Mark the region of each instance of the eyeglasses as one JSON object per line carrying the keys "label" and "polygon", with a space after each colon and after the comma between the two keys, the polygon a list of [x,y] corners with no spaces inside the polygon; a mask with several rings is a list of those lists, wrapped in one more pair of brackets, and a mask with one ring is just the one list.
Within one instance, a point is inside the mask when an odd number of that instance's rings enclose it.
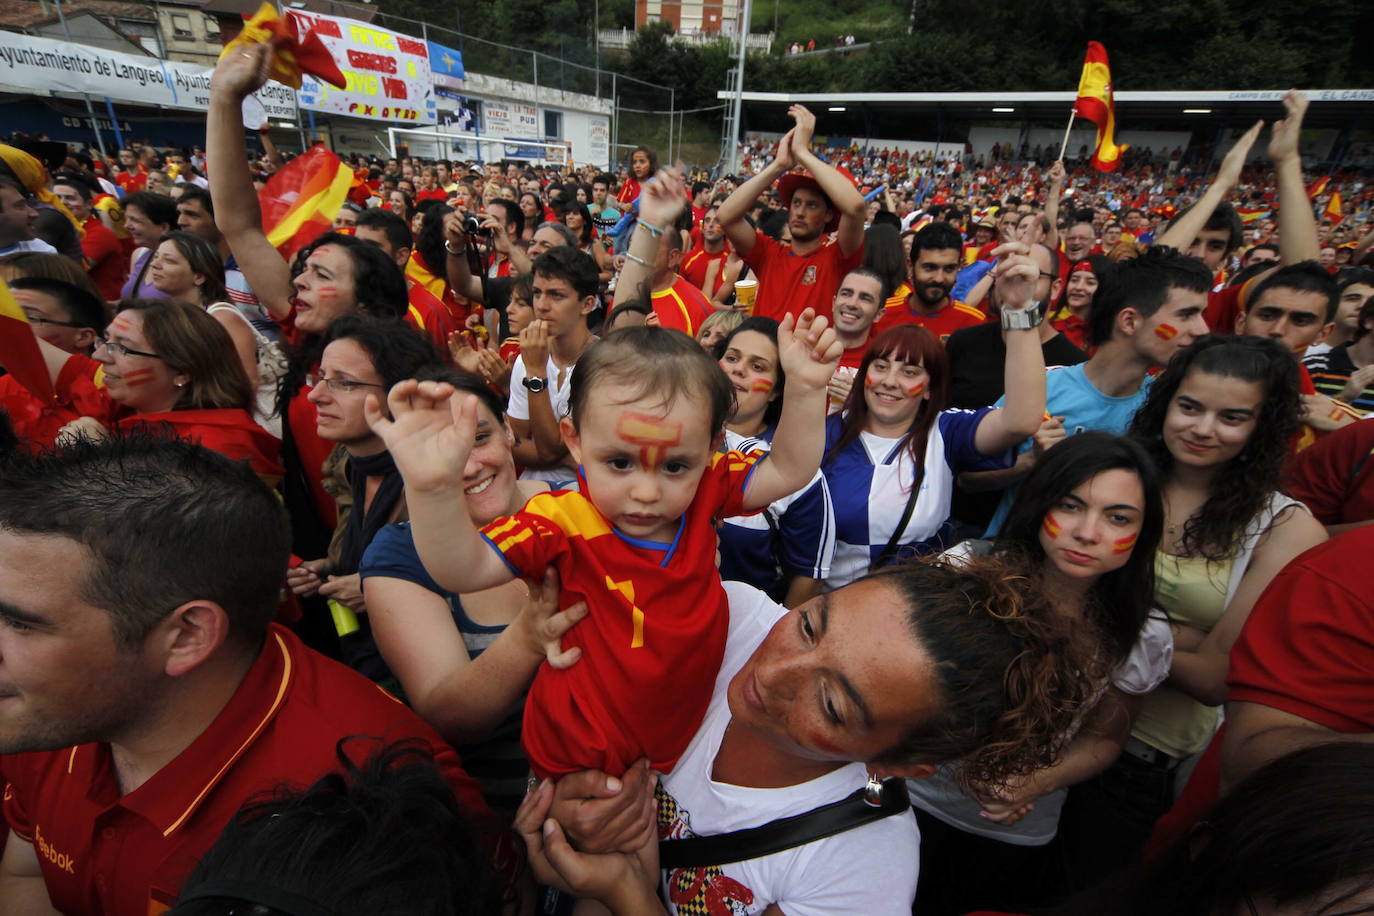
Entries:
{"label": "eyeglasses", "polygon": [[33,314],[26,312],[25,316],[28,322],[33,325],[49,325],[66,327],[71,328],[83,328],[88,326],[75,322],[60,321]]}
{"label": "eyeglasses", "polygon": [[136,350],[114,341],[101,338],[97,338],[96,348],[104,346],[112,356],[135,356],[158,359],[163,359],[162,355],[144,351]]}
{"label": "eyeglasses", "polygon": [[315,384],[324,385],[329,391],[350,393],[362,388],[374,388],[386,390],[387,386],[373,383],[369,383],[343,378],[327,378],[321,377]]}

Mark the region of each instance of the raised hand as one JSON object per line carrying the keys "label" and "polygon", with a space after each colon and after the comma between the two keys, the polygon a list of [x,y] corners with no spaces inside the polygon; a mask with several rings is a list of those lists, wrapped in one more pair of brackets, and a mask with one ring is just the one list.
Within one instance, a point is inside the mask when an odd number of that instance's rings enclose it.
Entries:
{"label": "raised hand", "polygon": [[813,309],[807,308],[795,319],[789,311],[778,327],[779,362],[785,374],[789,389],[798,386],[805,390],[819,390],[827,388],[844,350],[825,316],[818,316]]}
{"label": "raised hand", "polygon": [[1264,125],[1264,121],[1258,121],[1242,135],[1224,157],[1219,170],[1215,185],[1228,190],[1236,186],[1247,158]]}
{"label": "raised hand", "polygon": [[241,100],[266,84],[271,69],[272,47],[267,43],[245,43],[226,54],[216,63],[211,80],[212,93],[227,94]]}
{"label": "raised hand", "polygon": [[642,190],[639,201],[639,217],[641,221],[660,228],[668,229],[681,213],[687,202],[684,182],[678,172],[665,168],[658,171],[653,181],[646,183]]}
{"label": "raised hand", "polygon": [[796,126],[792,133],[792,146],[794,154],[799,157],[803,152],[809,152],[816,127],[816,116],[807,108],[799,104],[794,104],[788,108],[788,114],[796,121]]}
{"label": "raised hand", "polygon": [[1035,290],[1040,274],[1039,266],[1029,255],[1029,246],[1021,242],[1008,242],[994,249],[991,254],[997,259],[992,271],[993,283],[999,294],[999,301],[1003,310],[1015,310],[1028,307],[1034,303]]}
{"label": "raised hand", "polygon": [[797,163],[793,148],[793,143],[796,131],[795,127],[786,133],[779,141],[775,158],[773,164],[778,170],[784,173],[792,170]]}
{"label": "raised hand", "polygon": [[1051,182],[1055,184],[1062,184],[1066,176],[1066,172],[1064,164],[1062,160],[1056,160],[1051,166],[1048,172],[1048,176]]}
{"label": "raised hand", "polygon": [[1299,140],[1302,123],[1308,104],[1307,96],[1296,90],[1291,90],[1283,96],[1286,117],[1273,123],[1268,150],[1269,159],[1276,161],[1299,155]]}
{"label": "raised hand", "polygon": [[454,387],[446,383],[410,379],[397,383],[388,394],[387,403],[391,417],[384,415],[377,395],[368,395],[364,405],[366,419],[372,431],[382,439],[401,473],[408,490],[419,491],[461,488],[466,464],[475,440],[477,400],[473,395],[456,396]]}

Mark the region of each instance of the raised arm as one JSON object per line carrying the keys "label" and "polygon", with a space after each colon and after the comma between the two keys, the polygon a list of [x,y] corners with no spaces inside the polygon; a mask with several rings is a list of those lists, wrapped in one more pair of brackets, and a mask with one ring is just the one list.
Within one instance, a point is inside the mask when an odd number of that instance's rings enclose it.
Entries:
{"label": "raised arm", "polygon": [[802,105],[793,105],[788,112],[796,121],[796,126],[792,132],[793,153],[798,163],[811,172],[821,189],[841,215],[836,237],[841,252],[847,256],[859,250],[863,245],[866,204],[861,193],[843,174],[817,157],[810,148],[817,120],[814,115]]}
{"label": "raised arm", "polygon": [[474,275],[468,262],[467,236],[463,229],[464,214],[454,211],[444,216],[443,223],[446,257],[446,275],[449,285],[457,294],[470,301],[484,304],[481,280],[478,276]]}
{"label": "raised arm", "polygon": [[[993,455],[1018,445],[1038,430],[1044,417],[1046,402],[1045,366],[1037,327],[1002,331],[1007,351],[1004,372],[1006,392],[1004,406],[983,416],[975,433],[974,445],[981,454]],[[991,271],[1004,314],[1032,307],[1040,270],[1023,243],[1011,242],[998,247],[993,252],[999,260]]]}
{"label": "raised arm", "polygon": [[1287,117],[1272,124],[1268,153],[1275,165],[1279,190],[1280,261],[1285,264],[1318,259],[1320,252],[1316,222],[1303,180],[1299,142],[1302,123],[1308,103],[1306,96],[1295,90],[1291,90],[1282,98]]}
{"label": "raised arm", "polygon": [[386,418],[375,395],[369,395],[364,408],[370,428],[383,440],[405,482],[407,503],[416,550],[424,567],[442,587],[457,593],[475,592],[500,585],[515,577],[503,559],[489,547],[472,522],[463,490],[463,475],[476,435],[476,399],[468,394],[456,399],[453,387],[445,383],[405,380],[392,387],[387,401],[393,419]]}
{"label": "raised arm", "polygon": [[717,217],[735,250],[743,257],[752,250],[755,242],[755,231],[745,219],[750,207],[775,180],[790,171],[795,165],[792,149],[793,132],[789,131],[779,142],[775,159],[760,172],[738,187],[718,208]]}
{"label": "raised arm", "polygon": [[825,419],[827,407],[827,385],[844,350],[824,316],[816,316],[812,309],[805,309],[795,323],[791,313],[786,314],[778,329],[779,362],[787,382],[783,395],[783,404],[771,451],[756,468],[744,504],[749,509],[762,508],[805,487],[819,469],[825,446]]}
{"label": "raised arm", "polygon": [[641,287],[651,279],[651,267],[655,262],[664,232],[677,232],[673,225],[686,205],[685,184],[680,175],[670,169],[660,169],[654,181],[646,183],[639,198],[639,214],[616,286],[613,308],[637,296]]}
{"label": "raised arm", "polygon": [[1257,121],[1247,132],[1240,137],[1223,159],[1216,178],[1199,200],[1185,213],[1176,219],[1157,240],[1156,244],[1171,247],[1181,252],[1188,252],[1204,226],[1228,193],[1238,182],[1247,157],[1263,126],[1263,121]]}
{"label": "raised arm", "polygon": [[244,45],[223,57],[217,65],[212,76],[210,105],[207,114],[207,167],[215,211],[215,220],[249,286],[275,319],[284,319],[289,314],[294,293],[289,266],[268,240],[263,230],[261,213],[246,162],[241,112],[244,98],[266,83],[270,67],[271,46],[265,43]]}
{"label": "raised arm", "polygon": [[1062,160],[1056,160],[1049,169],[1050,184],[1045,205],[1045,215],[1050,227],[1044,241],[1052,251],[1059,251],[1059,238],[1058,219],[1065,176],[1065,168]]}

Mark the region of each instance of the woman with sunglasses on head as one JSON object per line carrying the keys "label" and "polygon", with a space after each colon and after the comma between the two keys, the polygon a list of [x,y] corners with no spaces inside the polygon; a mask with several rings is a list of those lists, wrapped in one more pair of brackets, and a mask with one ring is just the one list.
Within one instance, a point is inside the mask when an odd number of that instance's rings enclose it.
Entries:
{"label": "woman with sunglasses on head", "polygon": [[1288,561],[1327,538],[1325,530],[1302,504],[1281,492],[1281,472],[1300,427],[1298,363],[1279,342],[1265,338],[1206,336],[1177,353],[1156,380],[1128,431],[1149,452],[1160,472],[1166,526],[1155,559],[1155,605],[1167,612],[1174,626],[1175,652],[1167,683],[1144,700],[1122,754],[1109,769],[1072,789],[1063,813],[1063,844],[1074,876],[1083,881],[1129,863],[1142,849],[1157,819],[1171,806],[1192,758],[1209,743],[1219,723],[1218,708],[1225,699],[1229,652],[1258,597]]}
{"label": "woman with sunglasses on head", "polygon": [[922,834],[920,899],[922,914],[956,916],[977,909],[1023,911],[1051,900],[1064,883],[1052,843],[1068,787],[1095,775],[1116,760],[1140,701],[1167,677],[1173,648],[1169,625],[1162,615],[1150,615],[1155,550],[1164,524],[1155,467],[1143,448],[1130,439],[1095,431],[1070,437],[1046,452],[1023,485],[1000,535],[993,540],[964,542],[944,554],[951,560],[992,554],[1034,572],[1028,587],[1041,589],[1057,613],[1092,635],[1100,643],[1100,671],[1082,673],[1092,679],[1090,708],[1061,736],[1053,764],[1000,785],[960,783],[957,764],[940,768],[933,777],[907,782]]}
{"label": "woman with sunglasses on head", "polygon": [[253,393],[228,333],[198,306],[166,300],[123,300],[95,347],[92,357],[70,353],[36,337],[60,405],[81,415],[58,431],[57,442],[71,436],[104,437],[112,430],[146,426],[170,426],[179,436],[191,439],[234,460],[247,460],[258,475],[273,485],[281,478],[280,443],[252,419]]}

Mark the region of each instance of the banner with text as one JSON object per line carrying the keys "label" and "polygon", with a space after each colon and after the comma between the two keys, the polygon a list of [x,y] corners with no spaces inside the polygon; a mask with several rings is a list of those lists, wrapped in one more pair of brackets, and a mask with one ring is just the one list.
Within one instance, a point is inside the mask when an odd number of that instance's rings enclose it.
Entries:
{"label": "banner with text", "polygon": [[[17,33],[0,32],[0,86],[26,95],[38,91],[87,94],[112,101],[179,109],[204,111],[209,105],[210,68]],[[295,122],[296,114],[293,89],[271,81],[254,95],[269,118]]]}
{"label": "banner with text", "polygon": [[436,122],[435,96],[426,42],[353,20],[292,9],[287,12],[301,34],[312,29],[330,52],[346,79],[346,87],[341,90],[308,76],[304,77],[299,99],[302,109],[396,123],[430,125]]}

